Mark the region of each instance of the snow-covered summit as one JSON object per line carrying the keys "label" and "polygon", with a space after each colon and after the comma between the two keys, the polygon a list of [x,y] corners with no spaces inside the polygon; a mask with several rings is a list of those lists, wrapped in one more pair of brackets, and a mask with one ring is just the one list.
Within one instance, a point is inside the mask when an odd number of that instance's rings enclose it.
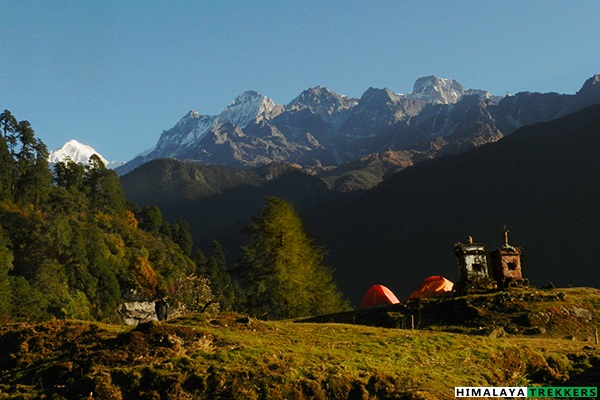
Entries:
{"label": "snow-covered summit", "polygon": [[101,156],[98,152],[91,147],[74,140],[69,140],[59,149],[54,150],[50,152],[48,159],[50,163],[56,163],[64,161],[68,158],[77,163],[87,165],[90,157],[94,154],[97,154],[104,163],[108,165],[108,161]]}
{"label": "snow-covered summit", "polygon": [[433,104],[456,104],[463,96],[474,95],[478,96],[483,99],[490,99],[493,101],[497,101],[501,100],[497,96],[493,96],[487,91],[476,89],[467,89],[460,83],[453,79],[449,79],[439,78],[433,75],[419,78],[415,82],[412,93],[407,94],[405,98],[421,100]]}
{"label": "snow-covered summit", "polygon": [[48,160],[51,163],[56,163],[64,161],[68,158],[79,164],[88,165],[90,157],[94,154],[98,155],[103,163],[104,163],[106,168],[113,169],[118,167],[124,164],[124,162],[115,161],[109,162],[100,154],[90,146],[81,143],[75,140],[68,140],[61,148],[54,150],[49,153]]}
{"label": "snow-covered summit", "polygon": [[336,93],[322,86],[315,86],[304,91],[293,100],[286,106],[286,110],[297,110],[308,109],[313,113],[321,115],[327,121],[331,120],[332,115],[351,108],[357,104],[357,99],[350,98]]}
{"label": "snow-covered summit", "polygon": [[458,102],[465,92],[465,88],[458,82],[452,79],[445,79],[434,76],[427,76],[417,79],[414,85],[412,93],[407,95],[408,98],[416,99],[425,101],[429,103],[438,104],[452,104]]}
{"label": "snow-covered summit", "polygon": [[245,127],[251,122],[255,120],[259,121],[263,119],[270,118],[283,111],[282,106],[275,104],[273,100],[254,91],[246,91],[237,97],[232,103],[228,105],[218,117],[217,123],[223,123],[227,122],[241,127]]}

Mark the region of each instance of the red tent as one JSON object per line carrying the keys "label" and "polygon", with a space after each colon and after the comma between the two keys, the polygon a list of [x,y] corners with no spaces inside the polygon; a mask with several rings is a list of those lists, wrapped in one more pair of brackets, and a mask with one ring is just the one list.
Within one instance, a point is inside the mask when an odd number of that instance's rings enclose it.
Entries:
{"label": "red tent", "polygon": [[391,290],[386,287],[382,285],[374,285],[367,291],[362,300],[360,304],[360,309],[365,309],[381,305],[396,304],[400,303],[400,302]]}
{"label": "red tent", "polygon": [[449,280],[441,276],[430,276],[422,282],[422,283],[416,291],[414,291],[408,299],[439,297],[451,297],[453,294],[453,288],[454,284]]}

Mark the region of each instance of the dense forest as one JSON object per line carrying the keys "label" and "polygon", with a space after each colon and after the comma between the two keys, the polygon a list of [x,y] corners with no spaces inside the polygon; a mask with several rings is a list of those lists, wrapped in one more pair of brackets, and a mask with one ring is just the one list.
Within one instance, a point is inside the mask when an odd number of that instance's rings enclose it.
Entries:
{"label": "dense forest", "polygon": [[[140,207],[125,200],[116,172],[106,168],[100,158],[94,155],[85,166],[68,159],[49,167],[47,147],[37,137],[28,121],[19,121],[7,110],[0,115],[0,321],[35,321],[67,318],[119,322],[118,305],[124,301],[166,298],[191,311],[203,310],[208,303],[218,303],[222,308],[239,310],[262,318],[282,318],[325,311],[336,311],[347,308],[331,278],[329,270],[320,264],[323,256],[304,234],[299,220],[290,206],[281,200],[269,199],[264,212],[248,230],[249,243],[243,259],[229,266],[218,242],[213,242],[208,258],[195,247],[185,221],[167,222],[157,206]],[[277,236],[289,231],[285,243]],[[284,292],[276,288],[284,282],[288,284]],[[306,265],[293,260],[309,260]],[[301,289],[294,291],[289,284]]]}

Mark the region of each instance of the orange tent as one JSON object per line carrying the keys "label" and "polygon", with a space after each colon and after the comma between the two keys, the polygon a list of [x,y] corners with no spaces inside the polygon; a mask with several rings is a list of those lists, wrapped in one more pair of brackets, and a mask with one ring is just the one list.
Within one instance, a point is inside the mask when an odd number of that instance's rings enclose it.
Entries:
{"label": "orange tent", "polygon": [[360,304],[360,309],[365,309],[381,305],[396,304],[400,303],[400,302],[391,290],[386,287],[382,285],[374,285],[367,291],[362,300]]}
{"label": "orange tent", "polygon": [[408,299],[439,297],[451,297],[453,293],[453,288],[454,284],[449,280],[441,276],[430,276],[422,282],[422,283],[416,291],[414,291]]}

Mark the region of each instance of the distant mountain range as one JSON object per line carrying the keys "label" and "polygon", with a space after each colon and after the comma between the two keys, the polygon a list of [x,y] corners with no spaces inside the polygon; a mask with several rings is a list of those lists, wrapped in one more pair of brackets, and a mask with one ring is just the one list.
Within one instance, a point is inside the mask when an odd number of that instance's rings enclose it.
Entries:
{"label": "distant mountain range", "polygon": [[204,115],[191,110],[172,128],[163,132],[154,148],[117,169],[118,174],[124,174],[153,159],[172,158],[188,162],[223,165],[246,169],[275,162],[293,163],[320,177],[334,190],[347,191],[372,188],[386,176],[422,160],[434,158],[442,154],[455,153],[498,140],[523,126],[560,117],[600,101],[600,76],[596,75],[586,81],[575,95],[526,92],[500,97],[483,90],[467,89],[454,80],[430,76],[417,79],[411,93],[404,95],[385,89],[369,88],[359,99],[346,97],[320,86],[306,90],[285,106],[276,104],[271,99],[254,91],[248,91],[239,96],[217,116]]}
{"label": "distant mountain range", "polygon": [[[244,239],[238,223],[248,223],[251,216],[258,215],[263,205],[265,195],[275,195],[294,204],[304,223],[309,235],[328,250],[326,262],[335,268],[335,281],[356,304],[366,289],[374,284],[384,284],[404,298],[428,275],[442,275],[454,281],[458,275],[452,248],[455,242],[462,241],[469,235],[493,248],[502,243],[502,231],[504,224],[509,228],[511,245],[523,247],[523,274],[539,287],[551,281],[558,286],[575,285],[600,286],[600,271],[597,267],[595,248],[600,228],[600,179],[600,104],[557,119],[522,127],[505,139],[458,154],[441,156],[390,175],[385,181],[367,192],[337,193],[320,177],[308,174],[299,166],[277,163],[244,171],[226,166],[191,164],[169,159],[153,160],[121,178],[126,197],[143,205],[159,205],[168,219],[184,218],[190,225],[196,244],[205,248],[215,239],[223,243],[232,264]],[[596,97],[598,77],[586,83],[576,96],[523,94],[504,99],[494,108],[495,112],[506,116],[505,123],[515,126],[521,121],[531,121],[581,106]],[[364,163],[384,164],[383,158],[396,157],[392,150],[365,158]],[[450,115],[467,104],[463,98],[450,109]],[[470,97],[471,105],[488,103]],[[514,112],[513,104],[519,104],[521,113]]]}

